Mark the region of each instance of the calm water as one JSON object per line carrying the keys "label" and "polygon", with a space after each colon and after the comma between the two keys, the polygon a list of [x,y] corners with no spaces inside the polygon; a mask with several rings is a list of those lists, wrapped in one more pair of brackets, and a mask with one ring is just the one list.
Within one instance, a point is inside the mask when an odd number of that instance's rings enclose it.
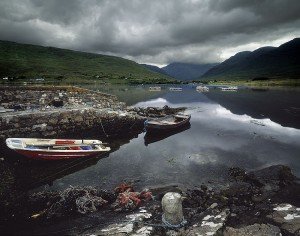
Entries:
{"label": "calm water", "polygon": [[207,181],[220,182],[226,178],[227,168],[237,166],[251,170],[277,164],[282,164],[290,166],[296,175],[300,176],[300,90],[281,90],[255,91],[248,89],[242,89],[236,92],[222,92],[218,89],[211,89],[209,93],[197,93],[194,87],[185,86],[182,92],[171,92],[165,89],[159,92],[149,92],[147,87],[138,87],[100,87],[96,89],[115,94],[123,101],[131,105],[144,107],[149,106],[162,106],[166,105],[174,107],[184,106],[188,108],[186,112],[192,114],[191,127],[169,137],[161,137],[161,140],[147,140],[145,145],[145,132],[120,147],[117,151],[110,153],[108,157],[96,160],[80,167],[72,173],[56,179],[49,185],[44,185],[35,190],[48,189],[63,189],[71,185],[90,185],[101,186],[105,188],[112,188],[122,181],[134,181],[138,188],[149,186],[176,184],[190,186],[195,186]]}

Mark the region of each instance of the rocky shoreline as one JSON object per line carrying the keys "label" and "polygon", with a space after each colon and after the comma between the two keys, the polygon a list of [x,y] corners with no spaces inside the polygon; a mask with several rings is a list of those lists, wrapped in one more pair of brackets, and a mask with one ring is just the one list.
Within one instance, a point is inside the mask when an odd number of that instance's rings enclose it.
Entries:
{"label": "rocky shoreline", "polygon": [[[53,191],[40,192],[26,195],[23,199],[22,205],[15,209],[20,213],[13,221],[23,225],[22,232],[26,234],[32,233],[32,229],[38,225],[46,229],[41,228],[35,234],[45,234],[50,226],[55,224],[59,221],[65,222],[75,216],[87,218],[96,217],[98,223],[84,229],[80,228],[62,232],[63,234],[88,235],[171,235],[223,235],[227,236],[252,235],[300,235],[300,217],[299,198],[300,188],[298,180],[287,166],[278,165],[247,173],[241,168],[230,168],[228,174],[228,181],[226,185],[219,189],[202,184],[199,188],[189,189],[184,189],[174,186],[144,190],[140,193],[136,193],[133,186],[125,183],[114,190],[104,190],[100,188],[90,186],[82,187],[71,187],[61,192]],[[184,216],[187,222],[182,228],[170,228],[162,223],[162,213],[161,200],[163,195],[168,192],[178,192],[184,197],[183,204]],[[120,195],[132,193],[136,197],[142,199],[138,203],[133,200],[135,198],[127,198],[132,207],[126,207],[120,203]],[[143,198],[141,196],[142,192],[146,193]],[[17,235],[21,232],[17,230]]]}

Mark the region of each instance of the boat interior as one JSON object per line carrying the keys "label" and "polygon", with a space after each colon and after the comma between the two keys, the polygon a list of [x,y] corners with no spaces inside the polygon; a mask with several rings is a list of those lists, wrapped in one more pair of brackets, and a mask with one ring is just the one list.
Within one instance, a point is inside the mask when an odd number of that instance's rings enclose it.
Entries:
{"label": "boat interior", "polygon": [[10,147],[20,149],[28,149],[35,150],[39,149],[46,150],[96,150],[103,149],[107,148],[102,144],[102,142],[98,140],[73,140],[51,139],[33,139],[27,138],[21,139],[16,139],[12,138],[7,140],[7,143]]}
{"label": "boat interior", "polygon": [[174,124],[179,123],[189,118],[189,116],[187,115],[171,115],[169,116],[168,116],[161,118],[150,120],[149,119],[149,123],[154,124],[166,124],[166,125],[170,124]]}

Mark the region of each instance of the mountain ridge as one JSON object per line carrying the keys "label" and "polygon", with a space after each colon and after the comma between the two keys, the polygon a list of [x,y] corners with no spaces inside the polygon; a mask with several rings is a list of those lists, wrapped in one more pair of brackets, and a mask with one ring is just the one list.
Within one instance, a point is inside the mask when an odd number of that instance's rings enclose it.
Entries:
{"label": "mountain ridge", "polygon": [[187,63],[177,62],[173,62],[175,63],[171,63],[166,66],[160,68],[160,67],[155,66],[147,64],[140,64],[151,70],[155,72],[167,75],[175,79],[182,81],[191,81],[196,79],[207,71],[214,66],[218,64],[218,63],[205,64]]}
{"label": "mountain ridge", "polygon": [[240,52],[231,57],[220,64],[210,69],[200,77],[200,80],[218,80],[247,79],[252,79],[258,77],[283,78],[299,78],[300,74],[300,38],[296,38],[277,47],[265,47],[259,48],[251,52],[248,51]]}

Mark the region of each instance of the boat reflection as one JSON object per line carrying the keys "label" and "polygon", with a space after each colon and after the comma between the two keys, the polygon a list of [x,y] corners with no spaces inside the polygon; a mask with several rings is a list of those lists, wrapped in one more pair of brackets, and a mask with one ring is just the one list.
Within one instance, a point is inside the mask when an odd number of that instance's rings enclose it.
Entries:
{"label": "boat reflection", "polygon": [[190,129],[191,125],[192,124],[188,123],[187,124],[176,129],[172,130],[168,130],[160,132],[152,133],[147,132],[144,137],[144,142],[145,146],[148,146],[149,144],[163,140],[169,137],[187,130]]}

